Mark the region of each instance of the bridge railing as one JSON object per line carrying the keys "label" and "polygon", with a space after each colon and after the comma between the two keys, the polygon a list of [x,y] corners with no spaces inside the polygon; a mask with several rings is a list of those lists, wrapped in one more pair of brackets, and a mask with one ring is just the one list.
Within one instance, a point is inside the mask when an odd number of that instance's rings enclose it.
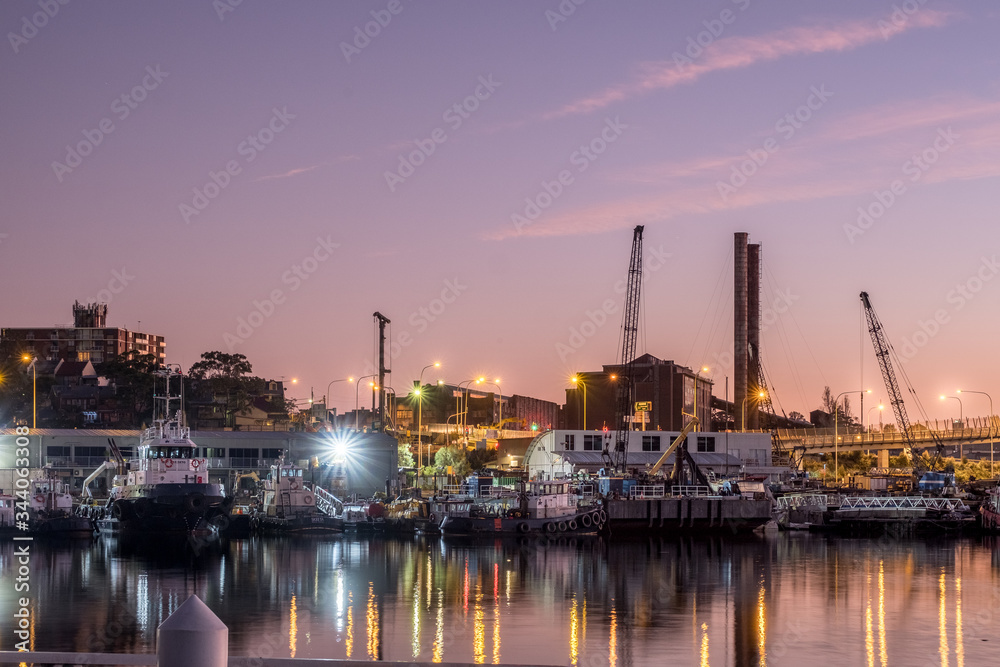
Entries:
{"label": "bridge railing", "polygon": [[780,497],[776,500],[778,509],[794,509],[808,506],[825,508],[829,505],[831,498],[826,494],[791,494]]}
{"label": "bridge railing", "polygon": [[845,496],[841,502],[840,509],[856,509],[889,508],[893,509],[916,508],[955,511],[963,511],[969,509],[961,499],[905,496],[901,497],[855,496]]}
{"label": "bridge railing", "polygon": [[[946,442],[988,441],[991,437],[996,438],[1000,437],[1000,431],[986,426],[975,428],[931,430],[920,427],[911,430],[912,442],[931,444],[937,439]],[[836,441],[840,447],[862,448],[866,446],[875,447],[888,444],[902,446],[907,442],[900,431],[887,431],[863,433],[845,433],[839,430],[836,434]],[[830,447],[834,445],[835,429],[799,429],[779,430],[779,436],[788,445],[806,447]]]}

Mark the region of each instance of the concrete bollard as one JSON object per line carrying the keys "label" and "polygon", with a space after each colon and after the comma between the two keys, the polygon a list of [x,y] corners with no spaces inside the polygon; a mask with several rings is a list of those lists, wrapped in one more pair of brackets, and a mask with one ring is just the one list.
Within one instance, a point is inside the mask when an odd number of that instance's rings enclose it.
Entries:
{"label": "concrete bollard", "polygon": [[157,667],[228,667],[228,627],[195,595],[191,595],[177,610],[161,623],[157,630]]}

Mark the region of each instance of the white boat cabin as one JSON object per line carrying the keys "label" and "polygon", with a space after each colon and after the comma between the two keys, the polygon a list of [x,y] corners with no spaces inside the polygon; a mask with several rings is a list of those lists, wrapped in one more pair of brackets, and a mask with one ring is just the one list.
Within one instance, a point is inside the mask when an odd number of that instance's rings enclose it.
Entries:
{"label": "white boat cabin", "polygon": [[528,506],[529,514],[535,518],[557,518],[572,515],[578,512],[578,500],[576,495],[571,492],[571,483],[564,481],[533,481],[528,483]]}
{"label": "white boat cabin", "polygon": [[190,439],[190,428],[179,426],[180,414],[175,420],[159,420],[156,425],[147,429],[141,439],[136,458],[128,461],[128,476],[116,476],[114,484],[141,485],[168,483],[209,483],[207,459],[195,457],[196,444]]}
{"label": "white boat cabin", "polygon": [[307,487],[303,475],[303,469],[297,465],[281,462],[271,466],[269,475],[264,481],[264,496],[263,505],[268,516],[283,516],[289,513],[296,513],[309,512],[315,507],[316,499],[311,489]]}

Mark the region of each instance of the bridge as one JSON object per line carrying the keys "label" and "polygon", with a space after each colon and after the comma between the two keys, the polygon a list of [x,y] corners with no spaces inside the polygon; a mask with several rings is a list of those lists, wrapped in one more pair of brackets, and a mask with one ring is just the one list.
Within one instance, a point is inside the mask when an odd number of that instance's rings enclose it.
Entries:
{"label": "bridge", "polygon": [[[887,425],[879,431],[858,432],[855,428],[848,432],[846,428],[781,429],[777,431],[781,447],[797,454],[814,454],[855,451],[884,450],[900,450],[908,444],[902,434],[892,425]],[[977,417],[969,419],[959,428],[951,428],[949,423],[929,422],[911,424],[911,436],[915,447],[919,449],[935,449],[935,435],[944,445],[956,448],[993,442],[1000,439],[1000,418],[994,416],[990,418]]]}

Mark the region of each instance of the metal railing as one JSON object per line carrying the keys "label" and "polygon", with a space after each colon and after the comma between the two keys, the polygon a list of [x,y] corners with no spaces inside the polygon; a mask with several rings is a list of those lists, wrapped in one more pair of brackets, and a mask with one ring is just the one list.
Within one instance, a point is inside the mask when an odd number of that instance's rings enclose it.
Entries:
{"label": "metal railing", "polygon": [[336,516],[338,507],[342,508],[343,504],[340,500],[324,489],[314,486],[312,490],[316,498],[316,508],[324,514],[331,516]]}
{"label": "metal railing", "polygon": [[841,502],[840,509],[873,509],[877,508],[898,509],[914,508],[921,509],[930,509],[956,511],[963,511],[969,509],[961,499],[945,498],[911,497],[913,496],[895,497],[844,496]]}
{"label": "metal railing", "polygon": [[632,499],[646,499],[663,498],[665,490],[665,485],[637,485],[632,487],[629,492],[629,497]]}
{"label": "metal railing", "polygon": [[676,497],[681,496],[709,496],[714,495],[710,487],[698,485],[674,485],[671,490],[671,495]]}
{"label": "metal railing", "polygon": [[826,508],[829,503],[830,497],[825,494],[788,494],[777,499],[777,507],[780,509],[794,509],[807,506],[812,506]]}

